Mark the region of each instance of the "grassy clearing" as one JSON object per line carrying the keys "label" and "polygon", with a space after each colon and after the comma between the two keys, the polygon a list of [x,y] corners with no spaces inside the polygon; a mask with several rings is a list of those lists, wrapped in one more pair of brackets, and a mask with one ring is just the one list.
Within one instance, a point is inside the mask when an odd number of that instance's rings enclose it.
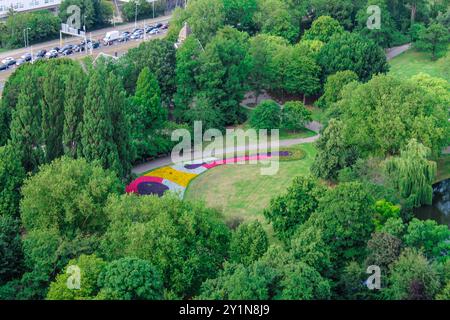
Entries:
{"label": "grassy clearing", "polygon": [[[249,164],[220,166],[212,169],[199,176],[191,182],[185,194],[185,200],[197,200],[204,201],[207,206],[217,209],[222,212],[226,222],[230,222],[237,219],[243,221],[256,219],[265,222],[263,214],[263,210],[269,205],[270,199],[283,193],[291,183],[295,176],[308,174],[310,166],[312,165],[316,151],[313,144],[304,144],[299,146],[305,153],[305,157],[301,160],[280,162],[278,173],[272,176],[262,176],[260,170],[265,164],[251,165]],[[271,229],[268,224],[264,224],[271,235]]]}
{"label": "grassy clearing", "polygon": [[450,81],[450,73],[449,58],[441,58],[436,61],[432,61],[429,54],[411,49],[391,60],[389,63],[391,67],[390,73],[403,79],[407,79],[422,72],[430,75],[434,77],[439,77]]}

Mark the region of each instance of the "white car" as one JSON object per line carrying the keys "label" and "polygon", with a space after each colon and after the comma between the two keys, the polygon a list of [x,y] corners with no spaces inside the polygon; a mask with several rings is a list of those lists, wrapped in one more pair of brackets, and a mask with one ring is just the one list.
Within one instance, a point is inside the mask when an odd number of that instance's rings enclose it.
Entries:
{"label": "white car", "polygon": [[152,29],[149,33],[150,35],[154,35],[159,33],[159,29],[155,28],[156,29]]}
{"label": "white car", "polygon": [[58,51],[53,49],[49,51],[44,55],[47,57],[49,57],[53,55],[58,54]]}
{"label": "white car", "polygon": [[11,65],[14,60],[15,62],[15,59],[11,57],[8,57],[3,60],[1,62],[6,65]]}

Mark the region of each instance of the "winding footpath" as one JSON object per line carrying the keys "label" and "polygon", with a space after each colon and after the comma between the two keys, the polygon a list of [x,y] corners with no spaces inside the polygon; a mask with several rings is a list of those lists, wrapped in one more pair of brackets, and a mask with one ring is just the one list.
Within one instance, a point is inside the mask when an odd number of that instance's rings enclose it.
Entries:
{"label": "winding footpath", "polygon": [[411,47],[411,43],[409,43],[399,46],[386,49],[386,57],[388,61],[391,60],[402,53],[410,49]]}
{"label": "winding footpath", "polygon": [[[311,143],[315,142],[320,136],[319,132],[321,131],[322,126],[319,122],[313,121],[306,126],[306,128],[317,133],[315,136],[304,138],[300,138],[280,140],[279,145],[281,147],[287,147],[300,144]],[[139,175],[154,169],[166,166],[174,165],[170,156],[169,156],[159,158],[140,164],[136,166],[132,169],[132,173]],[[234,152],[235,151],[258,151],[258,144],[253,144],[253,145],[225,148],[221,150],[216,150],[217,154],[221,155]]]}

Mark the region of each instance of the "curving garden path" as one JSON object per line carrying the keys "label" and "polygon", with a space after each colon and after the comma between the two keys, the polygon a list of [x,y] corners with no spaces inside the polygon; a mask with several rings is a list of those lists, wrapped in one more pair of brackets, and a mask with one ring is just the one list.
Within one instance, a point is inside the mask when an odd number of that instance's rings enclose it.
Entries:
{"label": "curving garden path", "polygon": [[[317,140],[320,136],[319,132],[322,128],[322,124],[316,121],[313,121],[306,126],[306,128],[317,133],[315,136],[304,138],[299,138],[280,140],[280,147],[287,147],[295,145],[307,143],[311,143]],[[159,158],[140,164],[136,166],[132,169],[132,173],[139,175],[154,169],[166,166],[169,166],[173,164],[172,160],[170,156],[168,156]],[[232,153],[235,151],[258,151],[258,145],[249,145],[247,146],[240,146],[236,148],[231,147],[220,150],[216,150],[217,154],[221,155],[223,154]]]}

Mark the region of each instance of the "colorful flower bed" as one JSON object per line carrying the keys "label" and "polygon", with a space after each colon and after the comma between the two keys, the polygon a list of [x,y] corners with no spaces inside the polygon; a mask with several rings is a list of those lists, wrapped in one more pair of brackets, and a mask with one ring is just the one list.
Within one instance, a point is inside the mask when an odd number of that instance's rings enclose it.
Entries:
{"label": "colorful flower bed", "polygon": [[159,168],[147,173],[131,182],[126,188],[126,193],[136,193],[140,195],[155,195],[162,196],[168,190],[175,192],[182,198],[189,183],[200,174],[208,170],[217,166],[226,164],[237,163],[270,159],[275,156],[284,157],[291,157],[292,151],[281,151],[273,154],[269,153],[229,158],[220,160],[215,158],[211,158],[205,159],[201,162],[195,161]]}

